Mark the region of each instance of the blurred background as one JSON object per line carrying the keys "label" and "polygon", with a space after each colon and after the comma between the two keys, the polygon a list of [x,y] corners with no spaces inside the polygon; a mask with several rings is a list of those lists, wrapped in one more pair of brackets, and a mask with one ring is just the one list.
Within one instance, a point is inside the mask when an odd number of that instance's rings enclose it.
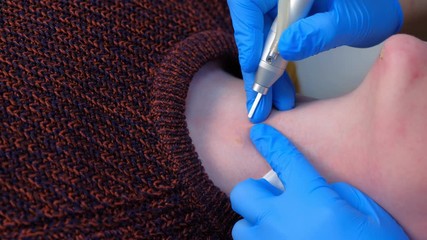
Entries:
{"label": "blurred background", "polygon": [[382,43],[378,45],[370,48],[363,49],[347,47],[340,47],[301,61],[295,62],[296,70],[300,93],[306,96],[320,99],[323,98],[329,98],[339,96],[351,91],[359,85],[366,75],[378,56],[382,47]]}

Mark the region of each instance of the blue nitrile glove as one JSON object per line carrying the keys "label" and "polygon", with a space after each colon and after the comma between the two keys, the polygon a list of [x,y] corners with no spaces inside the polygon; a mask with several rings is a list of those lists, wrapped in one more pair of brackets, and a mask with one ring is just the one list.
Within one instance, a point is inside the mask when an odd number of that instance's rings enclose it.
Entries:
{"label": "blue nitrile glove", "polygon": [[[246,104],[248,112],[250,110],[257,94],[252,88],[254,81],[256,71],[263,51],[265,38],[267,37],[270,27],[276,16],[277,12],[277,0],[258,0],[254,1],[242,0],[228,0],[230,10],[235,34],[235,38],[239,53],[239,60],[241,67],[247,99]],[[263,96],[253,116],[250,120],[255,123],[264,121],[270,113],[273,105],[280,110],[287,110],[293,108],[295,101],[295,90],[287,74],[278,79],[265,96]]]}
{"label": "blue nitrile glove", "polygon": [[292,61],[303,59],[324,51],[344,45],[355,47],[370,47],[380,43],[393,34],[397,33],[400,29],[403,23],[403,15],[399,0],[315,0],[310,13],[310,17],[304,18],[292,25],[283,33],[279,42],[279,50],[283,58]]}
{"label": "blue nitrile glove", "polygon": [[[403,14],[398,0],[315,0],[309,16],[291,25],[283,34],[279,42],[279,50],[283,58],[290,61],[299,60],[342,45],[357,47],[369,47],[379,43],[400,29],[403,22]],[[251,89],[262,52],[265,38],[277,13],[277,0],[228,0],[237,45],[239,53],[239,59],[243,74],[247,96],[247,105],[248,111],[253,104],[256,93]],[[284,110],[294,107],[294,91],[288,77],[284,75],[273,87],[258,107],[252,120],[254,122],[260,122],[267,118],[271,110],[273,102],[276,108]]]}
{"label": "blue nitrile glove", "polygon": [[276,130],[268,125],[261,124],[253,126],[250,136],[257,149],[265,158],[278,175],[285,187],[284,193],[277,189],[263,179],[259,180],[249,179],[237,185],[233,190],[230,197],[233,209],[244,218],[236,223],[232,232],[234,239],[296,239],[300,240],[309,239],[343,239],[347,240],[360,239],[390,240],[397,239],[408,239],[405,233],[395,220],[382,208],[369,197],[351,185],[344,183],[329,184],[324,179],[295,147],[291,142]]}

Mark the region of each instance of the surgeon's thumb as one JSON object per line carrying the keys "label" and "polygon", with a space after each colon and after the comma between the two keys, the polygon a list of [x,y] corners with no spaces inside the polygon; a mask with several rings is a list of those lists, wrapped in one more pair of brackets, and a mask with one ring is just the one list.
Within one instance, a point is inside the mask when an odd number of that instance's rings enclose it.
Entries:
{"label": "surgeon's thumb", "polygon": [[282,57],[289,61],[298,61],[335,47],[339,46],[342,41],[337,36],[337,21],[334,12],[325,12],[323,13],[318,13],[309,17],[300,20],[291,25],[282,35],[279,42],[279,50]]}

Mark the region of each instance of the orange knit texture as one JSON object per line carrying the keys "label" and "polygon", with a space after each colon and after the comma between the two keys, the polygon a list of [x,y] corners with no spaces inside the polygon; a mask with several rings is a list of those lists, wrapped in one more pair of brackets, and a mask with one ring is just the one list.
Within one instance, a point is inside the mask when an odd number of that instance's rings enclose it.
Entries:
{"label": "orange knit texture", "polygon": [[186,94],[193,74],[208,61],[219,58],[237,59],[230,18],[226,2],[217,0],[201,1],[140,0],[94,1],[2,0],[0,4],[0,239],[41,238],[199,239],[228,239],[234,222],[239,218],[231,209],[228,198],[211,182],[205,173],[189,137],[184,115]]}

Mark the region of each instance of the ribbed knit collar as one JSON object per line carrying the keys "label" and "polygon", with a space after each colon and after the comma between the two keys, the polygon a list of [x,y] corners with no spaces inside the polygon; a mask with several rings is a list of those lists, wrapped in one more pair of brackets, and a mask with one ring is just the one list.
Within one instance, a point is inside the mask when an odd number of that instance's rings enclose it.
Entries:
{"label": "ribbed knit collar", "polygon": [[[187,94],[191,80],[197,71],[207,62],[220,58],[238,58],[232,34],[216,31],[206,31],[191,36],[178,44],[164,57],[160,66],[155,72],[153,82],[151,109],[151,116],[155,124],[160,141],[159,146],[166,157],[170,167],[178,177],[179,184],[187,188],[189,194],[197,205],[204,209],[206,216],[222,216],[222,219],[212,219],[212,221],[223,223],[226,232],[238,217],[232,212],[228,199],[224,193],[219,190],[208,177],[203,168],[190,138],[185,115],[185,106]],[[220,211],[225,214],[219,215]]]}

